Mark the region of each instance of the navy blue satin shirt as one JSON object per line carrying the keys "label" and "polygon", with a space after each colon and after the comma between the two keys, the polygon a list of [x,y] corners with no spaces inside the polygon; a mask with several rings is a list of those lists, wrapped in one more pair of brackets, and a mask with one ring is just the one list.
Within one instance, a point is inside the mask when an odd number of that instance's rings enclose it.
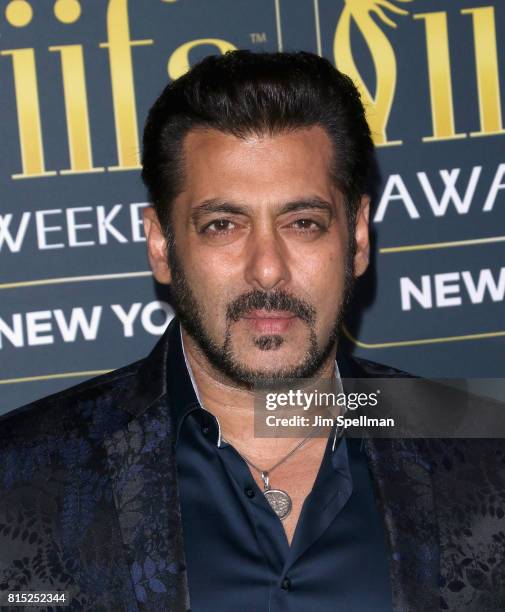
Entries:
{"label": "navy blue satin shirt", "polygon": [[176,454],[181,501],[184,541],[191,608],[192,612],[232,611],[237,612],[305,612],[309,611],[386,612],[392,609],[388,554],[383,523],[375,502],[366,456],[360,440],[343,438],[332,451],[333,434],[329,439],[313,489],[306,499],[290,547],[281,523],[257,486],[246,463],[232,446],[222,441],[218,447],[218,424],[215,418],[198,404],[180,344],[169,358],[169,392],[176,408],[177,442]]}

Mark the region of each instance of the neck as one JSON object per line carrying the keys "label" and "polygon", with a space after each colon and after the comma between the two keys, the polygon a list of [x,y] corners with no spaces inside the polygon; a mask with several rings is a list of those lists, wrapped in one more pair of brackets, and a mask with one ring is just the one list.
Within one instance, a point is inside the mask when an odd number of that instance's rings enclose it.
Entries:
{"label": "neck", "polygon": [[[254,393],[244,387],[241,387],[211,365],[196,343],[183,329],[182,338],[186,358],[191,369],[200,399],[204,407],[218,419],[221,431],[222,437],[250,459],[261,458],[263,463],[274,460],[291,449],[301,438],[285,437],[280,430],[278,437],[259,438],[254,436]],[[328,378],[334,376],[335,370],[335,351],[333,351],[318,372],[317,378]]]}

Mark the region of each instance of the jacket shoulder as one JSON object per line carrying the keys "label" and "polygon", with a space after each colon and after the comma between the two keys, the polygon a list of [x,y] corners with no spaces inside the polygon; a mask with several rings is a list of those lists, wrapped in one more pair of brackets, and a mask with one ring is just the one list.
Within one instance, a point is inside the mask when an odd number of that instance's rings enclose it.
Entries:
{"label": "jacket shoulder", "polygon": [[97,377],[90,379],[72,387],[40,399],[6,413],[0,417],[0,446],[4,445],[6,441],[34,439],[42,435],[63,433],[71,429],[77,429],[85,423],[86,419],[90,419],[96,410],[105,410],[113,413],[121,403],[121,397],[125,396],[144,360],[141,360]]}

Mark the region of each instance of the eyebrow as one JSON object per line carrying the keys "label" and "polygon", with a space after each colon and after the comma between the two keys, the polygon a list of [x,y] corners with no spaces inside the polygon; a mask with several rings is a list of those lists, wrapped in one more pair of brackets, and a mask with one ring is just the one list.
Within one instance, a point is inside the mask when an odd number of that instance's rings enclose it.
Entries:
{"label": "eyebrow", "polygon": [[242,214],[247,214],[250,209],[246,206],[231,202],[213,199],[204,201],[194,208],[191,214],[191,218],[195,221],[202,216],[206,214],[215,213]]}
{"label": "eyebrow", "polygon": [[[239,214],[246,215],[251,212],[251,208],[243,204],[214,199],[204,201],[195,208],[191,214],[192,221],[196,221],[202,216],[206,214],[216,213]],[[328,213],[333,217],[333,208],[330,203],[321,198],[315,197],[303,198],[288,202],[281,206],[277,214],[281,215],[287,213],[305,210],[320,210]]]}
{"label": "eyebrow", "polygon": [[333,209],[332,205],[328,202],[320,198],[316,197],[310,198],[305,198],[284,204],[284,205],[279,212],[279,214],[283,214],[303,210],[320,210],[328,212],[332,215],[333,213]]}

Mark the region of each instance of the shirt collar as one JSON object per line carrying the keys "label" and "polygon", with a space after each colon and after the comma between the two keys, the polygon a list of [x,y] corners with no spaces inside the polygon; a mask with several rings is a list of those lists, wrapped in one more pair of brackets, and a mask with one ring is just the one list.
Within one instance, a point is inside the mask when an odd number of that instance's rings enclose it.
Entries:
{"label": "shirt collar", "polygon": [[[182,328],[180,328],[180,342],[187,372],[188,373],[194,394],[197,399],[199,406],[211,414],[205,407],[199,393],[198,387],[195,380],[192,369],[186,354],[182,333]],[[221,447],[223,442],[221,433],[221,429],[218,418],[213,415],[215,419],[218,429],[217,446]]]}
{"label": "shirt collar", "polygon": [[174,439],[178,440],[181,427],[184,420],[189,413],[200,408],[200,404],[195,392],[188,370],[185,363],[185,359],[180,332],[180,322],[175,319],[173,329],[169,329],[170,337],[170,350],[168,351],[166,367],[167,390],[174,417],[174,422],[176,435]]}

